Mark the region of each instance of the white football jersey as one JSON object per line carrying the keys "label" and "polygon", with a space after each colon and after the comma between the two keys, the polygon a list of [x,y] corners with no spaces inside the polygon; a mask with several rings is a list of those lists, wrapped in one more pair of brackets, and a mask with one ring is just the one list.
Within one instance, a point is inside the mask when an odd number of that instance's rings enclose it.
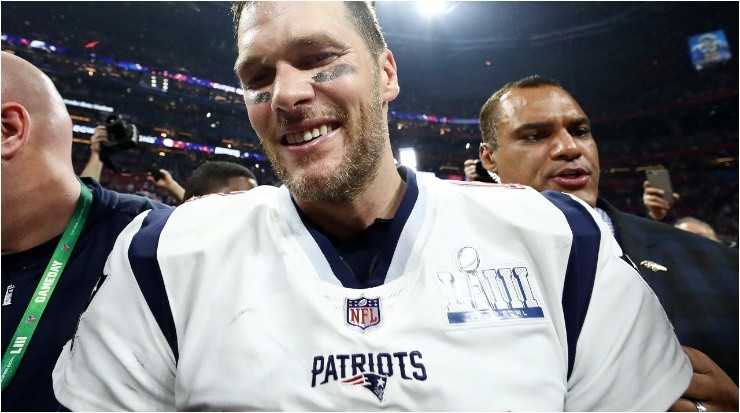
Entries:
{"label": "white football jersey", "polygon": [[666,410],[686,389],[693,372],[656,297],[623,255],[604,223],[582,201],[561,193],[542,194],[520,185],[457,185],[401,169],[406,174],[407,190],[390,230],[390,247],[378,258],[386,283],[367,289],[344,288],[335,273],[342,259],[307,229],[286,188],[260,187],[239,195],[211,195],[185,204],[170,212],[154,211],[140,216],[121,234],[105,268],[106,279],[82,316],[75,337],[66,345],[53,373],[56,397],[71,410],[308,410],[521,411]]}

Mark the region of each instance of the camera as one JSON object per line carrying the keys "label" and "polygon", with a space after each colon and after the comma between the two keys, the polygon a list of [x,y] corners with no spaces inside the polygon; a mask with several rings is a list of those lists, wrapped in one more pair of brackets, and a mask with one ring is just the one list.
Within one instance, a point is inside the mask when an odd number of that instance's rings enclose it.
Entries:
{"label": "camera", "polygon": [[102,142],[102,148],[109,153],[115,153],[134,148],[138,145],[139,135],[138,130],[135,125],[127,122],[122,119],[120,115],[113,114],[109,116],[105,121],[105,126],[108,136],[108,142]]}
{"label": "camera", "polygon": [[477,176],[477,181],[493,183],[495,182],[483,165],[479,158],[475,163],[476,173],[478,177]]}

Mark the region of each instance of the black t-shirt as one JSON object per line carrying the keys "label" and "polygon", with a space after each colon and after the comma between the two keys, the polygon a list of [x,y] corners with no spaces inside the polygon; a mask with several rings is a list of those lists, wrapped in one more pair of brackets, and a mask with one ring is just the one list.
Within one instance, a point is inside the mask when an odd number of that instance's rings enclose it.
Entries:
{"label": "black t-shirt", "polygon": [[[139,196],[118,193],[103,188],[94,180],[83,177],[83,182],[92,190],[93,202],[79,239],[46,307],[14,378],[8,387],[2,392],[1,411],[57,411],[60,405],[54,396],[52,382],[52,371],[63,346],[73,336],[80,315],[86,307],[92,291],[102,274],[105,261],[122,229],[140,213],[150,209],[169,208],[164,204]],[[1,262],[2,274],[2,297],[11,283],[15,286],[11,305],[2,307],[2,349],[4,354],[62,234],[58,237],[27,251],[2,256]]]}

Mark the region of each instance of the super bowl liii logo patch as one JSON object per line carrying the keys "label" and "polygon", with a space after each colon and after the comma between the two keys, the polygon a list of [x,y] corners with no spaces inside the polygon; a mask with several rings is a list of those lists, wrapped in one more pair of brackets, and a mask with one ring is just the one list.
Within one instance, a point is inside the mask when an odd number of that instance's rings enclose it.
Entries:
{"label": "super bowl liii logo patch", "polygon": [[345,307],[346,313],[346,322],[348,325],[358,329],[363,332],[369,328],[376,327],[381,323],[381,319],[380,298],[368,298],[362,297],[358,299],[346,299]]}
{"label": "super bowl liii logo patch", "polygon": [[449,324],[456,325],[483,322],[517,319],[544,319],[543,310],[532,286],[534,281],[530,279],[530,270],[525,266],[519,266],[484,269],[479,272],[480,260],[478,252],[473,247],[465,247],[458,250],[456,262],[459,272],[450,272],[442,271],[436,273],[436,280],[446,299],[447,317]]}

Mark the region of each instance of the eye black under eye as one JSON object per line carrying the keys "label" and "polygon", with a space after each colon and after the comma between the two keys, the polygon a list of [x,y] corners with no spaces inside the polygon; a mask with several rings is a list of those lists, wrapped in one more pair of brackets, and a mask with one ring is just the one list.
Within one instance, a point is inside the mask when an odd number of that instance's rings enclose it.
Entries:
{"label": "eye black under eye", "polygon": [[251,97],[251,101],[255,104],[259,104],[269,102],[272,96],[271,93],[267,92],[260,92]]}
{"label": "eye black under eye", "polygon": [[320,83],[325,83],[336,79],[347,74],[353,73],[356,71],[355,67],[349,64],[343,63],[333,65],[329,65],[326,70],[322,70],[315,74],[312,78],[315,82]]}

